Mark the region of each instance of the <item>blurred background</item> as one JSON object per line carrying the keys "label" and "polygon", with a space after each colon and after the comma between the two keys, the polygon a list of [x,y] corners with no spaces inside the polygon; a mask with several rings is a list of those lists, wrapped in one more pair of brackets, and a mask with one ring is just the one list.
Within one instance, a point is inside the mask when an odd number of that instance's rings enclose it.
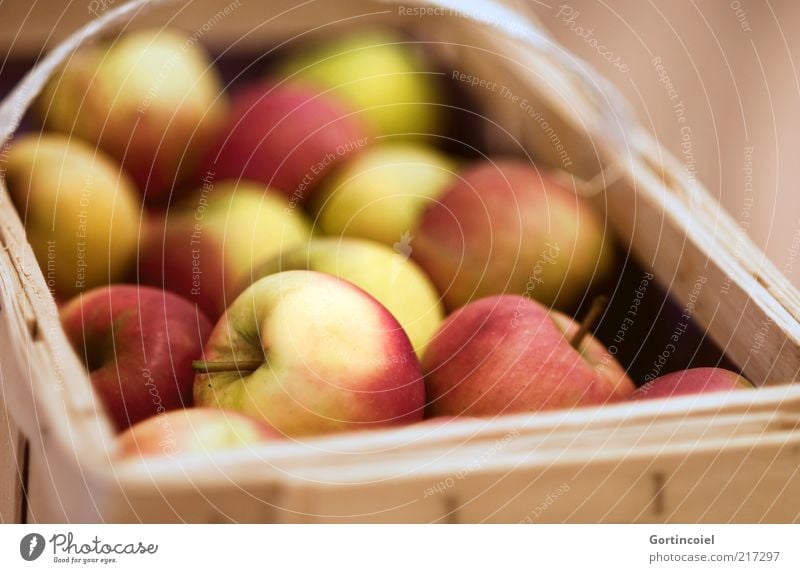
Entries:
{"label": "blurred background", "polygon": [[[563,3],[516,0],[516,4],[534,12],[560,42],[607,76],[636,108],[641,120],[678,159],[694,168],[697,176],[787,277],[800,287],[800,268],[794,269],[800,238],[800,199],[794,178],[800,134],[800,80],[794,58],[800,61],[800,22],[797,0],[718,0],[710,3],[691,0],[572,0]],[[51,45],[119,0],[68,1],[0,0],[0,94],[4,94],[41,54],[44,46]],[[677,119],[678,107],[687,120],[679,125]]]}

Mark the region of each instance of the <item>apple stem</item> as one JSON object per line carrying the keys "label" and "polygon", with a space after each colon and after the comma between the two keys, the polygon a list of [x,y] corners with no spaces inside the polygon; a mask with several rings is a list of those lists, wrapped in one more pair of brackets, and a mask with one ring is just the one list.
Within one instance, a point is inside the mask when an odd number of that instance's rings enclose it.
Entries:
{"label": "apple stem", "polygon": [[579,350],[584,338],[594,327],[597,320],[605,309],[609,301],[608,297],[604,295],[600,295],[595,297],[589,310],[580,324],[578,329],[571,339],[570,344],[574,349]]}
{"label": "apple stem", "polygon": [[207,361],[197,360],[192,362],[192,367],[195,372],[205,374],[231,372],[252,372],[258,369],[265,362],[257,360],[227,361]]}

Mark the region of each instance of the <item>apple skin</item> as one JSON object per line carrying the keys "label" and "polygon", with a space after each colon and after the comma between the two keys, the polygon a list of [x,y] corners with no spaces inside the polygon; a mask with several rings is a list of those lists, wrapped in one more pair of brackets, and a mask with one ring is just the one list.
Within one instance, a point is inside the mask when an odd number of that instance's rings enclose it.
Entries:
{"label": "apple skin", "polygon": [[371,241],[359,239],[314,238],[304,247],[282,253],[256,271],[256,278],[287,270],[310,270],[326,273],[351,282],[375,298],[391,312],[406,332],[418,356],[422,356],[425,347],[443,320],[444,314],[438,293],[428,278],[406,253],[398,252],[385,245]]}
{"label": "apple skin", "polygon": [[720,368],[706,367],[704,368],[694,368],[675,372],[658,377],[640,387],[631,395],[631,399],[636,400],[663,398],[675,396],[734,390],[754,387],[747,379],[734,372]]}
{"label": "apple skin", "polygon": [[139,196],[133,184],[113,159],[77,139],[58,134],[39,134],[16,137],[11,144],[6,169],[6,180],[11,197],[24,221],[26,234],[49,286],[58,297],[70,297],[80,291],[121,280],[134,268],[141,209]]}
{"label": "apple skin", "polygon": [[150,417],[129,428],[117,438],[119,458],[132,459],[143,457],[170,457],[186,453],[210,451],[251,445],[283,438],[280,434],[262,422],[240,413],[212,408],[188,408],[168,412]]}
{"label": "apple skin", "polygon": [[209,174],[216,180],[252,180],[282,191],[298,202],[302,202],[334,167],[349,156],[357,154],[368,145],[371,135],[366,126],[344,105],[334,98],[309,87],[296,85],[278,85],[263,82],[243,88],[233,96],[232,114],[204,158],[202,176]]}
{"label": "apple skin", "polygon": [[454,309],[474,299],[503,293],[528,295],[546,305],[572,311],[592,283],[603,279],[613,267],[612,237],[604,228],[604,222],[583,199],[554,181],[550,175],[521,160],[503,159],[497,161],[481,160],[463,171],[461,177],[423,215],[415,236],[413,256],[443,294],[448,308]]}
{"label": "apple skin", "polygon": [[196,405],[234,409],[262,420],[289,437],[352,430],[371,429],[416,422],[422,419],[425,401],[425,389],[418,361],[408,338],[394,317],[373,298],[357,287],[330,275],[309,271],[288,271],[259,279],[236,300],[215,327],[205,349],[204,360],[211,363],[222,361],[257,361],[262,365],[252,372],[227,372],[196,375],[194,387]]}
{"label": "apple skin", "polygon": [[370,239],[390,245],[405,239],[409,247],[422,212],[436,201],[455,179],[456,163],[444,154],[428,146],[406,142],[394,142],[374,146],[344,164],[331,179],[326,180],[316,197],[319,226],[325,234],[350,236]]}
{"label": "apple skin", "polygon": [[413,43],[388,30],[375,28],[351,33],[310,46],[305,46],[295,54],[289,56],[277,70],[277,74],[291,81],[317,86],[346,102],[361,114],[378,135],[401,135],[410,137],[439,132],[443,123],[441,103],[443,99],[436,70],[420,57]]}
{"label": "apple skin", "polygon": [[581,343],[581,353],[571,347],[568,340],[579,326],[568,317],[521,296],[501,295],[478,300],[459,309],[446,320],[429,345],[423,361],[428,401],[427,416],[489,416],[600,404],[622,400],[633,392],[634,387],[624,370],[597,340],[588,334]]}
{"label": "apple skin", "polygon": [[217,320],[241,291],[239,287],[253,274],[255,269],[281,252],[304,244],[311,237],[311,227],[299,209],[291,209],[283,194],[266,188],[262,184],[244,181],[237,183],[228,181],[201,188],[171,209],[161,221],[150,226],[149,234],[140,253],[140,277],[143,282],[174,292],[197,304],[213,320]]}
{"label": "apple skin", "polygon": [[78,354],[84,359],[93,386],[117,429],[122,430],[158,413],[191,405],[194,372],[191,363],[200,353],[212,327],[211,323],[194,305],[178,296],[155,288],[130,285],[101,287],[80,295],[64,305],[60,314],[65,333]]}
{"label": "apple skin", "polygon": [[70,58],[61,73],[54,75],[40,96],[37,107],[46,128],[75,135],[99,146],[122,163],[149,202],[164,202],[175,186],[194,174],[210,137],[220,128],[229,108],[222,92],[222,82],[211,61],[200,45],[189,36],[175,29],[148,29],[128,33],[114,40],[84,48]]}

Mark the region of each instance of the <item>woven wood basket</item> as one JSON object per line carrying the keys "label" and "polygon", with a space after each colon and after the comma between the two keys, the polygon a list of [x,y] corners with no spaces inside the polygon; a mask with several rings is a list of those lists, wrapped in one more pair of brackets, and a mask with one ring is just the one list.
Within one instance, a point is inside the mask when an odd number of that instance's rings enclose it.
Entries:
{"label": "woven wood basket", "polygon": [[[477,88],[468,91],[494,129],[486,134],[491,152],[523,152],[571,177],[606,215],[635,267],[652,275],[667,295],[663,302],[681,308],[691,303],[693,323],[757,386],[757,390],[452,423],[436,429],[424,426],[336,436],[141,463],[115,463],[112,428],[96,401],[83,365],[71,349],[59,324],[57,309],[0,178],[0,373],[5,413],[1,413],[0,514],[5,521],[286,522],[658,522],[797,521],[800,517],[800,428],[800,383],[800,295],[698,183],[643,130],[606,80],[554,43],[530,16],[524,2],[429,0],[406,1],[286,2],[139,0],[122,5],[102,3],[103,14],[51,50],[0,106],[0,142],[9,139],[48,78],[73,51],[99,37],[146,25],[172,25],[203,32],[203,40],[226,55],[263,51],[295,36],[329,32],[337,27],[384,23],[406,30],[440,58],[444,68],[499,82],[519,98],[504,98]],[[418,7],[436,8],[424,17],[409,15]]]}

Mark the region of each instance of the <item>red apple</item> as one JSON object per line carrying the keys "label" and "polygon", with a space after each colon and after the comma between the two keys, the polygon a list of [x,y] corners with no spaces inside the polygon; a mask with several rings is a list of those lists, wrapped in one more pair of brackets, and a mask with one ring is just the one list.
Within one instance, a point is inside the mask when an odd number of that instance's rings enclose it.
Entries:
{"label": "red apple", "polygon": [[214,329],[205,348],[204,361],[197,364],[199,373],[195,380],[194,395],[196,405],[235,409],[261,419],[284,434],[294,436],[383,427],[411,423],[422,419],[425,401],[425,391],[419,363],[407,335],[389,311],[368,294],[354,285],[330,275],[312,271],[298,270],[273,274],[257,281],[236,299]]}
{"label": "red apple", "polygon": [[603,277],[612,265],[611,239],[601,219],[583,199],[554,180],[552,176],[520,160],[484,160],[471,166],[426,210],[414,235],[413,257],[431,277],[449,308],[454,309],[474,299],[495,294],[525,294],[549,306],[572,309],[586,292],[592,282]]}
{"label": "red apple", "polygon": [[580,344],[580,352],[570,345],[570,339],[578,327],[570,318],[521,296],[504,295],[485,298],[462,307],[448,318],[429,344],[423,362],[428,398],[427,416],[458,415],[487,416],[598,404],[619,400],[628,396],[634,388],[624,370],[599,341],[587,335]]}
{"label": "red apple", "polygon": [[753,388],[752,384],[745,378],[734,372],[720,368],[706,367],[708,368],[695,368],[671,373],[655,378],[636,390],[630,397],[635,400],[661,398],[674,396],[724,391],[728,391],[745,388]]}
{"label": "red apple", "polygon": [[84,359],[96,392],[117,428],[121,430],[153,415],[191,404],[193,373],[191,363],[199,354],[211,329],[211,323],[194,305],[176,295],[155,288],[130,285],[115,285],[95,289],[77,296],[61,309],[62,326],[76,351]]}
{"label": "red apple", "polygon": [[330,96],[313,88],[296,85],[278,85],[260,82],[237,93],[233,98],[233,110],[228,123],[210,149],[203,164],[205,170],[201,176],[211,175],[215,179],[249,179],[280,190],[298,202],[303,200],[339,162],[365,148],[370,138],[366,127],[346,106]]}
{"label": "red apple", "polygon": [[240,413],[213,408],[189,408],[169,412],[150,417],[129,428],[118,437],[119,456],[123,458],[133,458],[141,456],[170,456],[193,452],[199,452],[236,447],[281,438],[280,434],[262,422]]}

